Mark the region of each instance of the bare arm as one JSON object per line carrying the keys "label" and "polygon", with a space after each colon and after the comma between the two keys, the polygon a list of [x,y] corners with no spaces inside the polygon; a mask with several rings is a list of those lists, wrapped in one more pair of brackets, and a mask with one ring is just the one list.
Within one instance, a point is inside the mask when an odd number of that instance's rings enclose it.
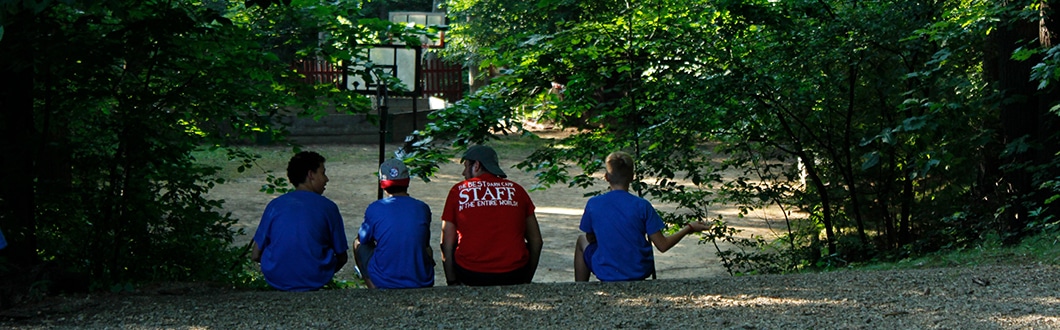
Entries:
{"label": "bare arm", "polygon": [[355,238],[352,244],[352,249],[354,252],[353,256],[354,258],[355,264],[363,273],[365,266],[362,259],[361,261],[360,259],[360,254],[356,252],[360,248],[361,242],[360,244],[359,238]]}
{"label": "bare arm", "polygon": [[454,256],[457,239],[456,225],[448,221],[442,221],[442,243],[441,247],[443,266],[447,281],[447,283],[459,283],[456,273]]}
{"label": "bare arm", "polygon": [[535,214],[531,213],[526,219],[526,227],[525,236],[529,251],[529,262],[528,260],[530,278],[532,281],[533,274],[535,274],[539,263],[543,242],[538,222]]}
{"label": "bare arm", "polygon": [[345,264],[347,264],[349,258],[348,253],[349,252],[342,252],[344,253],[336,254],[335,256],[337,260],[337,263],[335,268],[335,272],[337,272],[343,268]]}
{"label": "bare arm", "polygon": [[262,249],[257,245],[256,241],[252,241],[252,247],[251,260],[255,262],[259,262],[260,264],[262,253]]}
{"label": "bare arm", "polygon": [[687,235],[693,232],[698,232],[708,230],[710,226],[702,222],[694,222],[682,227],[676,234],[668,236],[663,235],[661,231],[652,234],[648,237],[661,254],[666,252],[680,241]]}
{"label": "bare arm", "polygon": [[367,270],[366,260],[360,260],[361,255],[358,251],[361,247],[361,243],[358,238],[355,238],[352,245],[353,253],[355,264],[358,268],[361,274],[362,279],[364,280],[367,287],[372,289],[376,288],[371,280]]}

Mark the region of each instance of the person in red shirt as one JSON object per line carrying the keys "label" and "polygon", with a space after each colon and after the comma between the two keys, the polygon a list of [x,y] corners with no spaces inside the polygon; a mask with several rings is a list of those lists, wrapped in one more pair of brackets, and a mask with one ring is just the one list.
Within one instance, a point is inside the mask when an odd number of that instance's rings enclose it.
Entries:
{"label": "person in red shirt", "polygon": [[465,180],[453,186],[448,194],[442,216],[442,259],[448,285],[467,285],[474,286],[509,285],[530,283],[537,268],[543,243],[534,211],[535,207],[525,189],[515,182],[506,179],[506,175],[499,166],[496,152],[490,147],[478,145],[467,149],[460,162],[464,165],[463,175]]}

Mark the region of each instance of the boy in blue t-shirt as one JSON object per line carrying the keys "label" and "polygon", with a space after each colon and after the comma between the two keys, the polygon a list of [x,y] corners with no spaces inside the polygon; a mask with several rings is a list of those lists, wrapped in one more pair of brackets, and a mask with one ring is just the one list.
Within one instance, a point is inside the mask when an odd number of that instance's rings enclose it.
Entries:
{"label": "boy in blue t-shirt", "polygon": [[592,198],[587,202],[579,227],[585,234],[578,237],[574,259],[575,275],[575,282],[588,282],[590,273],[595,274],[600,281],[622,281],[643,280],[652,274],[654,267],[652,244],[663,254],[690,233],[708,230],[710,226],[703,222],[692,222],[673,235],[667,237],[661,232],[665,225],[649,201],[628,192],[634,174],[634,163],[631,156],[624,152],[613,152],[606,159],[605,179],[610,185],[611,191]]}
{"label": "boy in blue t-shirt", "polygon": [[319,289],[330,282],[332,278],[348,261],[348,244],[342,217],[336,204],[322,195],[329,179],[326,173],[325,158],[315,152],[303,151],[292,157],[287,166],[287,178],[296,189],[280,196],[268,203],[254,236],[251,259],[261,264],[261,270],[267,283],[278,290],[287,291],[311,291]]}
{"label": "boy in blue t-shirt", "polygon": [[371,203],[365,211],[365,217],[353,245],[355,261],[368,287],[386,289],[430,287],[434,285],[434,266],[433,251],[429,244],[431,211],[427,204],[408,195],[408,187],[410,182],[409,171],[402,161],[397,159],[390,159],[381,164],[379,172],[380,186],[387,192],[388,197]]}

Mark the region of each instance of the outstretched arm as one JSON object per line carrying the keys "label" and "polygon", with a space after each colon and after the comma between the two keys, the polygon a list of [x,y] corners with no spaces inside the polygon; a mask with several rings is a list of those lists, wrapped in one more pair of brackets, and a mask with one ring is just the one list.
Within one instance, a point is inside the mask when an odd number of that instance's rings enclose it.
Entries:
{"label": "outstretched arm", "polygon": [[711,227],[705,223],[701,221],[690,223],[683,227],[675,234],[668,236],[663,235],[661,231],[651,234],[649,238],[656,248],[662,253],[664,253],[683,239],[687,235],[694,232],[699,232],[707,230]]}

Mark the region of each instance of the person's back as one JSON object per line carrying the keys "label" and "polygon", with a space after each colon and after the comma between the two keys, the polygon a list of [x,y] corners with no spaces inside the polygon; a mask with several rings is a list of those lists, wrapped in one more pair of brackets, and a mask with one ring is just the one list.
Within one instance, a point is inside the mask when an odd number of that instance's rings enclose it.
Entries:
{"label": "person's back", "polygon": [[461,267],[478,272],[491,273],[500,273],[512,271],[525,265],[529,259],[529,253],[524,239],[526,230],[526,217],[533,212],[534,207],[525,190],[512,182],[491,174],[485,174],[466,180],[452,187],[449,196],[450,200],[465,201],[458,204],[447,204],[443,218],[459,226],[459,242],[455,249],[455,258]]}
{"label": "person's back", "polygon": [[601,281],[616,281],[639,280],[647,278],[654,268],[652,246],[646,234],[661,231],[665,226],[653,207],[649,202],[624,190],[614,190],[592,198],[587,202],[580,227],[581,231],[594,233],[598,247],[592,261],[592,270]]}
{"label": "person's back", "polygon": [[371,288],[392,289],[429,287],[434,285],[434,267],[433,252],[430,246],[430,233],[431,211],[427,204],[408,195],[409,171],[402,161],[397,159],[389,159],[380,165],[380,187],[387,192],[388,197],[374,202],[366,208],[364,221],[359,229],[358,238],[354,241],[355,258],[367,285]]}
{"label": "person's back", "polygon": [[[255,240],[260,240],[267,248],[262,251],[261,260],[261,268],[267,282],[276,289],[287,291],[305,291],[317,289],[328,283],[334,275],[336,262],[332,243],[337,241],[339,246],[346,246],[344,229],[332,227],[342,222],[337,206],[333,201],[312,192],[296,190],[285,194],[271,201],[264,212]],[[336,230],[343,233],[341,238],[336,235]]]}
{"label": "person's back", "polygon": [[496,152],[491,148],[484,146],[473,146],[466,151],[461,159],[464,169],[462,174],[466,180],[454,185],[448,194],[442,214],[442,256],[448,285],[508,285],[530,283],[537,268],[543,243],[534,211],[535,207],[526,190],[508,179],[499,165]]}
{"label": "person's back", "polygon": [[662,230],[666,226],[650,202],[640,197],[630,194],[628,190],[634,176],[634,161],[628,153],[618,151],[608,155],[605,161],[605,179],[609,184],[612,191],[592,198],[587,202],[579,227],[585,234],[580,236],[576,242],[574,259],[575,281],[580,282],[588,281],[590,274],[596,274],[600,281],[621,281],[642,280],[653,274],[654,266],[653,245],[663,254],[690,232],[708,230],[709,226],[702,222],[692,222],[671,236],[662,235]]}
{"label": "person's back", "polygon": [[392,196],[372,203],[365,212],[365,223],[361,228],[359,236],[364,240],[375,240],[374,253],[367,263],[367,271],[375,288],[416,288],[433,286],[434,282],[433,256],[427,254],[429,251],[430,221],[431,213],[428,205],[414,198],[407,196]]}
{"label": "person's back", "polygon": [[296,189],[273,200],[267,205],[254,236],[251,259],[261,263],[261,269],[267,283],[278,290],[289,291],[309,291],[319,289],[328,283],[334,275],[347,261],[347,241],[342,217],[336,204],[322,195],[328,180],[323,157],[313,152],[299,152],[289,161],[287,171],[288,179]]}

